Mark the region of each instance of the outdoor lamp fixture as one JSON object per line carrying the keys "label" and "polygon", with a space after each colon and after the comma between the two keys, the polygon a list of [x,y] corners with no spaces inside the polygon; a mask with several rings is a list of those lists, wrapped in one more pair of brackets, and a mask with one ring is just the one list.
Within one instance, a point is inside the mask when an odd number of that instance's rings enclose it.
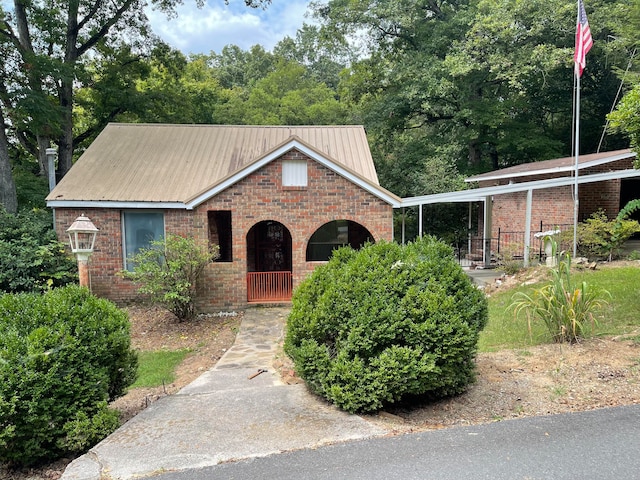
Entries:
{"label": "outdoor lamp fixture", "polygon": [[78,262],[79,282],[81,286],[89,287],[89,279],[88,260],[94,249],[94,245],[98,230],[88,217],[83,214],[77,218],[67,230],[69,238],[71,250],[75,255]]}

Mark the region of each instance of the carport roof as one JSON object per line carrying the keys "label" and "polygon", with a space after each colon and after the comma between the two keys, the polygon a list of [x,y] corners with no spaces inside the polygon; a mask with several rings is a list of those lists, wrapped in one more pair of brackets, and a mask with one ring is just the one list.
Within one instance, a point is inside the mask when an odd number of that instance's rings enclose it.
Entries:
{"label": "carport roof", "polygon": [[[562,177],[478,188],[430,195],[402,198],[401,207],[409,207],[421,205],[443,203],[476,202],[485,201],[487,197],[503,194],[573,185],[575,181],[573,174],[576,166],[571,167],[568,160],[576,161],[572,156],[564,158],[526,164],[471,177],[467,181],[489,180],[519,176],[528,176],[562,172],[567,173]],[[619,150],[619,151],[581,156],[579,162],[579,168],[582,169],[627,158],[633,158],[637,155],[630,150]],[[577,183],[582,184],[617,179],[640,177],[640,169],[626,169],[580,176]],[[504,172],[498,176],[498,172]]]}
{"label": "carport roof", "polygon": [[[526,176],[534,176],[568,172],[572,173],[575,169],[575,156],[542,161],[526,163],[473,176],[464,180],[467,182],[476,182],[492,180],[508,179]],[[578,157],[578,168],[580,170],[628,158],[633,158],[636,154],[629,149],[583,155]]]}

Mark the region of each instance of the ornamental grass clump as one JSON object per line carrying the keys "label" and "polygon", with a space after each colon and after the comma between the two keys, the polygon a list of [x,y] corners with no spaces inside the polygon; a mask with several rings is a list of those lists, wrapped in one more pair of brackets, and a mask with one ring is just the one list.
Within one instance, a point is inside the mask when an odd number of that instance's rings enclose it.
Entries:
{"label": "ornamental grass clump", "polygon": [[[589,286],[586,280],[575,285],[571,276],[571,257],[569,253],[562,252],[556,267],[551,270],[552,279],[549,283],[529,294],[522,292],[517,292],[510,307],[514,310],[516,318],[524,314],[527,320],[530,333],[532,321],[543,321],[555,343],[575,343],[583,337],[588,329],[593,330],[597,323],[595,313],[608,302],[603,298],[609,294],[605,291]],[[557,245],[553,239],[553,254],[556,255]]]}
{"label": "ornamental grass clump", "polygon": [[455,260],[451,248],[432,238],[426,238],[404,246],[382,242],[355,251],[347,247],[336,251],[328,263],[317,268],[294,292],[285,339],[285,352],[293,359],[296,371],[314,392],[349,412],[370,412],[409,397],[426,395],[435,398],[461,393],[475,378],[474,360],[479,333],[488,321],[486,296],[477,289]]}

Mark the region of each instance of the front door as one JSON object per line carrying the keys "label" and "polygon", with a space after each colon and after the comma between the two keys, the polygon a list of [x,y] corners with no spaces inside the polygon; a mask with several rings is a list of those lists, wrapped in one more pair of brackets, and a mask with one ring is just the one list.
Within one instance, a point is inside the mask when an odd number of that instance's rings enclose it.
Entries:
{"label": "front door", "polygon": [[253,226],[247,236],[247,284],[248,302],[258,303],[290,301],[292,288],[292,245],[291,236],[287,228],[278,221],[263,221]]}

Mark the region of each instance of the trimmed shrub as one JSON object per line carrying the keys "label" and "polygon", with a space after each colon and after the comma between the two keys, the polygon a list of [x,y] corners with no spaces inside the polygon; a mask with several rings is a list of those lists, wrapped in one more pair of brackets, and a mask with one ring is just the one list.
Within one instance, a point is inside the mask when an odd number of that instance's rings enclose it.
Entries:
{"label": "trimmed shrub", "polygon": [[[21,465],[28,465],[57,458],[67,453],[90,446],[115,428],[114,415],[106,410],[106,402],[122,395],[135,378],[137,367],[137,356],[130,346],[129,324],[127,315],[110,302],[92,296],[87,289],[75,285],[49,291],[45,295],[27,294],[6,294],[0,297],[0,461]],[[83,437],[79,436],[81,428],[86,430]]]}
{"label": "trimmed shrub", "polygon": [[625,207],[614,220],[609,220],[603,211],[599,211],[578,225],[578,253],[593,260],[600,259],[606,259],[611,260],[619,257],[621,249],[625,242],[633,235],[640,232],[640,225],[637,220],[627,220],[627,214],[633,211],[632,208],[638,203],[634,201],[628,204],[628,209]]}
{"label": "trimmed shrub", "polygon": [[409,396],[426,395],[435,398],[461,393],[475,378],[474,360],[478,337],[488,318],[486,298],[454,260],[452,248],[429,237],[405,246],[382,242],[368,246],[358,251],[347,248],[337,250],[328,263],[317,268],[294,292],[284,346],[286,353],[293,359],[297,373],[304,379],[311,390],[349,412],[374,411]]}

